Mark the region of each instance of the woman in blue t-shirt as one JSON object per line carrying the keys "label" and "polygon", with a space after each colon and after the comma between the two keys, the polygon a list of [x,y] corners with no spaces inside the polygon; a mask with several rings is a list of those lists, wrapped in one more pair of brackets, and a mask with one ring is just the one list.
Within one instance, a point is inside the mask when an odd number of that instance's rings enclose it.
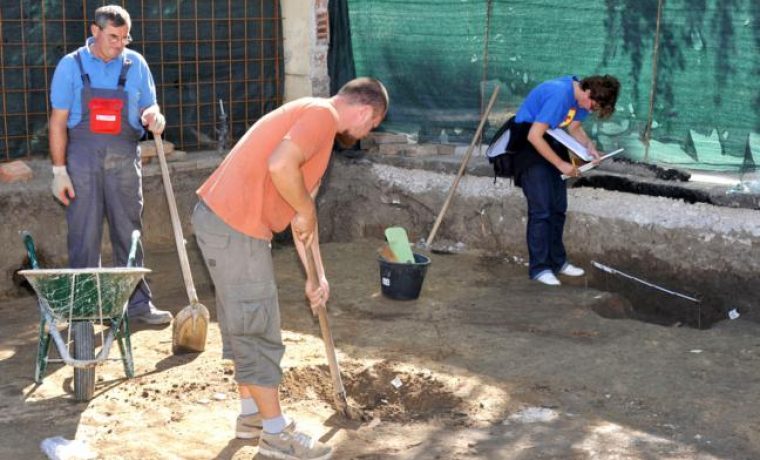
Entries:
{"label": "woman in blue t-shirt", "polygon": [[527,137],[520,145],[514,158],[514,169],[515,183],[521,186],[528,202],[527,240],[529,252],[529,274],[531,278],[548,285],[561,285],[556,275],[583,276],[584,270],[567,262],[563,239],[563,233],[567,203],[567,189],[561,174],[574,177],[579,175],[577,168],[571,163],[567,148],[545,133],[548,129],[563,128],[574,138],[586,147],[591,155],[598,159],[599,154],[595,146],[583,129],[582,122],[591,111],[601,119],[611,116],[614,111],[620,87],[618,80],[614,76],[589,76],[579,81],[575,76],[567,76],[543,82],[531,91],[515,115],[513,132],[526,133]]}

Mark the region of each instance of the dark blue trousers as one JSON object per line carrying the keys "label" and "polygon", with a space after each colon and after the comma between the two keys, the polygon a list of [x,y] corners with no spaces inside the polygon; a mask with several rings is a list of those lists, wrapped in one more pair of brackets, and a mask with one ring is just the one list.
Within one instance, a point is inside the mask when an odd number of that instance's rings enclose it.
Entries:
{"label": "dark blue trousers", "polygon": [[[115,266],[126,266],[132,231],[136,229],[142,231],[142,214],[143,202],[141,178],[141,163],[134,146],[116,142],[99,149],[79,149],[77,143],[73,140],[67,159],[67,167],[76,195],[67,209],[69,264],[70,268],[101,267],[101,243],[104,217],[108,222]],[[150,309],[151,291],[144,280],[139,283],[131,298],[128,311],[130,315],[145,313]],[[135,266],[142,266],[143,260],[142,247],[138,247]]]}
{"label": "dark blue trousers", "polygon": [[549,270],[556,273],[566,264],[566,254],[563,242],[563,235],[567,206],[567,194],[566,183],[561,178],[561,173],[547,162],[543,161],[531,166],[521,174],[521,186],[528,203],[527,241],[529,253],[529,276],[533,279],[543,272]]}

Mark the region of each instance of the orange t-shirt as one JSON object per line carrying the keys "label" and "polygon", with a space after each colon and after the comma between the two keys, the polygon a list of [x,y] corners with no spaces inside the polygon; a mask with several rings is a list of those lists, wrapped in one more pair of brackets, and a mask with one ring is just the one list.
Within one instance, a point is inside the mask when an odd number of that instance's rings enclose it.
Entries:
{"label": "orange t-shirt", "polygon": [[233,148],[222,163],[196,192],[204,202],[218,217],[235,230],[258,239],[271,239],[274,232],[284,231],[296,214],[295,209],[287,203],[274,186],[268,170],[268,160],[278,145],[284,140],[294,142],[303,152],[306,160],[301,169],[307,191],[312,192],[319,183],[328,165],[338,125],[338,113],[327,99],[313,98],[302,98],[286,104],[262,117],[253,125]]}

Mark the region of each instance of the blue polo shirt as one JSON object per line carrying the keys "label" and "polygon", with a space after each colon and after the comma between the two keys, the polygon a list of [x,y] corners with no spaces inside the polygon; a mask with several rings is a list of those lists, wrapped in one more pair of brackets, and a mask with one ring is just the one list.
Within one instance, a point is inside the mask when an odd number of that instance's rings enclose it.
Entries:
{"label": "blue polo shirt", "polygon": [[526,98],[516,114],[514,121],[530,123],[538,122],[547,124],[550,128],[565,127],[572,121],[582,121],[588,116],[588,111],[579,107],[574,97],[573,82],[578,80],[575,76],[565,76],[543,82],[533,89]]}
{"label": "blue polo shirt", "polygon": [[[125,48],[122,55],[106,63],[91,53],[88,47],[95,39],[90,37],[84,46],[79,49],[85,72],[89,74],[92,88],[116,89],[123,62],[125,57],[130,60],[132,64],[127,74],[125,89],[128,95],[128,117],[130,125],[139,131],[145,132],[139,120],[142,110],[156,103],[156,93],[154,80],[145,59],[138,53],[130,49]],[[81,102],[83,83],[80,71],[75,59],[76,51],[65,55],[58,64],[54,73],[51,85],[51,103],[53,108],[69,111],[67,124],[68,128],[72,128],[80,122],[82,115],[82,107]]]}

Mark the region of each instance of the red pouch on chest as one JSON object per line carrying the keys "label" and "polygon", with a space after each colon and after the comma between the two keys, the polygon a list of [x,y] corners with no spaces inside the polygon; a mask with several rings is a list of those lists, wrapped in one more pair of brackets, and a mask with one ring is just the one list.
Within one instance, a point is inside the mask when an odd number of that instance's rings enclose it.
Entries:
{"label": "red pouch on chest", "polygon": [[99,134],[107,134],[116,135],[120,134],[123,103],[122,99],[116,99],[94,98],[89,101],[90,121],[90,128],[91,132]]}

